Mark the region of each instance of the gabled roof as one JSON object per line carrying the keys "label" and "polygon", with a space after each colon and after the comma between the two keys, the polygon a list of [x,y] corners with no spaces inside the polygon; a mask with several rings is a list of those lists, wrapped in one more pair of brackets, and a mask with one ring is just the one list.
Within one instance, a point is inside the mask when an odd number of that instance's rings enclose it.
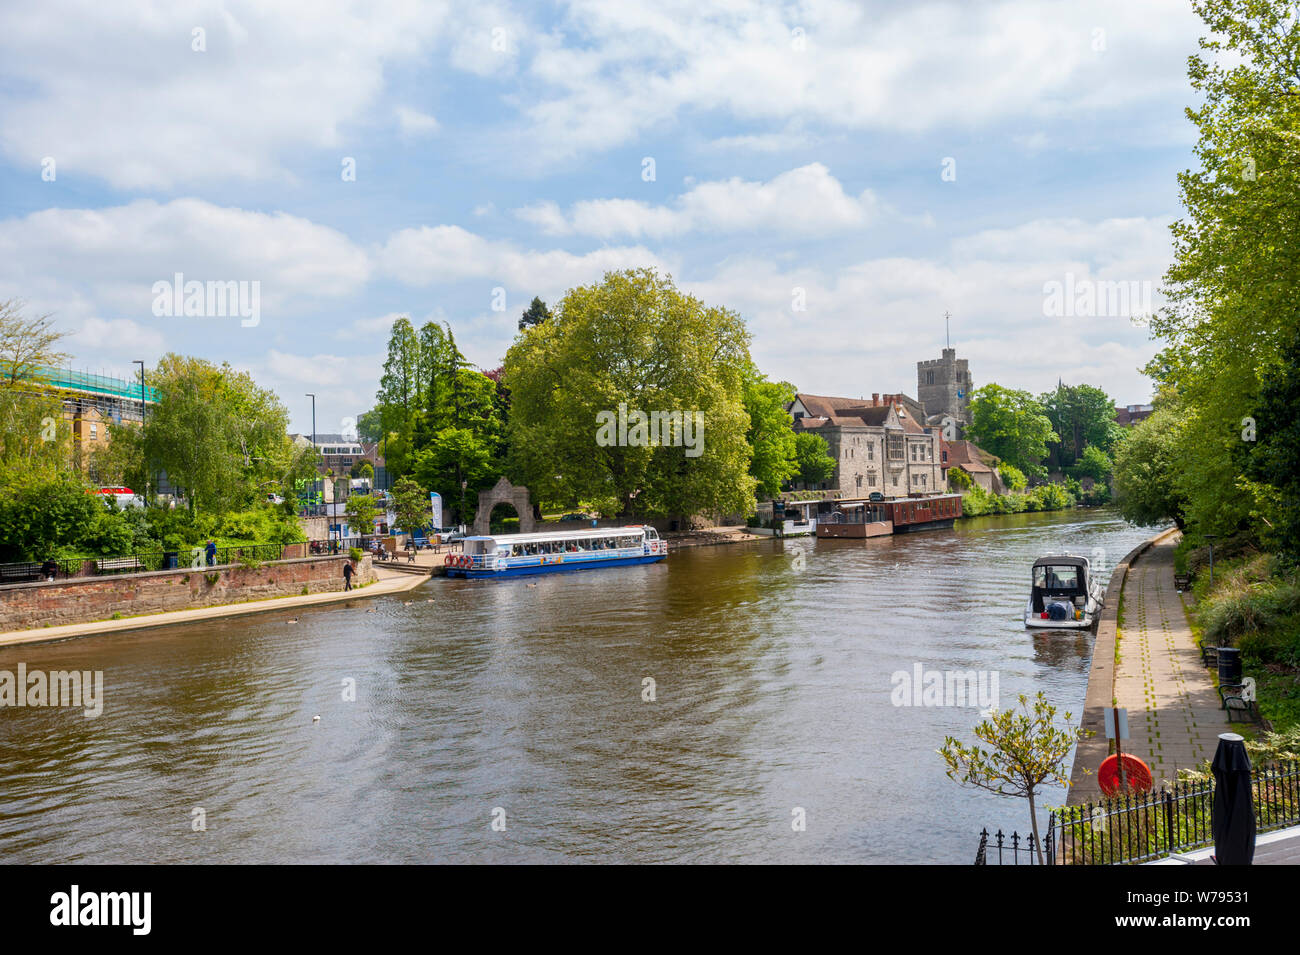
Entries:
{"label": "gabled roof", "polygon": [[993,457],[969,441],[962,440],[947,441],[949,451],[948,460],[948,466],[958,466],[970,473],[983,472],[991,472],[995,469],[985,462]]}

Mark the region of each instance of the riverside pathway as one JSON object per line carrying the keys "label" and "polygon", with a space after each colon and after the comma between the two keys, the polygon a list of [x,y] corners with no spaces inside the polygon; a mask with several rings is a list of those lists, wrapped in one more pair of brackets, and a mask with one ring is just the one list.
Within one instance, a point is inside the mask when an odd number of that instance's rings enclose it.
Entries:
{"label": "riverside pathway", "polygon": [[1202,663],[1179,596],[1174,587],[1173,549],[1178,540],[1176,534],[1152,545],[1130,568],[1123,590],[1123,620],[1119,634],[1119,663],[1115,670],[1114,691],[1117,706],[1127,708],[1131,738],[1124,743],[1125,750],[1147,762],[1158,785],[1163,778],[1174,782],[1179,769],[1195,767],[1214,756],[1219,734],[1230,730],[1209,672]]}

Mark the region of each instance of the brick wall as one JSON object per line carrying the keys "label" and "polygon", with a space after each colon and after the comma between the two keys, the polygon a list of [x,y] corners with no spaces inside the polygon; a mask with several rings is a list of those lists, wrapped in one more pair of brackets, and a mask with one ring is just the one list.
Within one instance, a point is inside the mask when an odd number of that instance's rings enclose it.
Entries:
{"label": "brick wall", "polygon": [[[23,584],[0,588],[0,632],[108,620],[119,614],[123,617],[297,595],[343,590],[343,564],[347,557],[341,556],[324,556],[269,562],[255,569],[235,564],[196,570],[184,569]],[[375,580],[370,556],[365,556],[354,577],[354,585]]]}

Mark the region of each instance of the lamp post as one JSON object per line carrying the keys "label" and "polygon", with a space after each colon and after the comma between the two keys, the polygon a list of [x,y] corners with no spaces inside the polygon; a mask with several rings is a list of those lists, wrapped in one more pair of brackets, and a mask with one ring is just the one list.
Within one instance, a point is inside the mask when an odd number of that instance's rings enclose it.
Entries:
{"label": "lamp post", "polygon": [[[313,454],[316,454],[316,426],[315,403],[316,396],[312,392],[304,395],[311,398],[312,406],[312,444]],[[327,534],[332,540],[332,533],[328,529],[330,525],[328,523],[328,507],[327,509]],[[313,488],[318,481],[313,480]],[[314,458],[312,464],[316,467]]]}
{"label": "lamp post", "polygon": [[[140,366],[140,385],[141,407],[141,428],[143,432],[146,421],[145,386],[145,363],[141,360],[132,361],[132,363]],[[146,487],[145,500],[147,504],[150,499],[150,481],[146,463]]]}

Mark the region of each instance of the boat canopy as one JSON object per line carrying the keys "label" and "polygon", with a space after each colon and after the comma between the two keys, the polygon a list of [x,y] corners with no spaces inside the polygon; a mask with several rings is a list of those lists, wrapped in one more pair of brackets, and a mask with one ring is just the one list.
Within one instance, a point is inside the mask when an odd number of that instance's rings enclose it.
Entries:
{"label": "boat canopy", "polygon": [[494,541],[504,544],[514,544],[553,541],[564,541],[631,536],[641,537],[648,530],[650,539],[657,539],[658,535],[654,528],[641,525],[615,527],[588,527],[584,529],[465,537],[464,541]]}
{"label": "boat canopy", "polygon": [[1060,556],[1043,557],[1038,559],[1034,562],[1033,567],[1058,566],[1065,566],[1088,567],[1089,563],[1088,559],[1083,557],[1072,555],[1064,555]]}

